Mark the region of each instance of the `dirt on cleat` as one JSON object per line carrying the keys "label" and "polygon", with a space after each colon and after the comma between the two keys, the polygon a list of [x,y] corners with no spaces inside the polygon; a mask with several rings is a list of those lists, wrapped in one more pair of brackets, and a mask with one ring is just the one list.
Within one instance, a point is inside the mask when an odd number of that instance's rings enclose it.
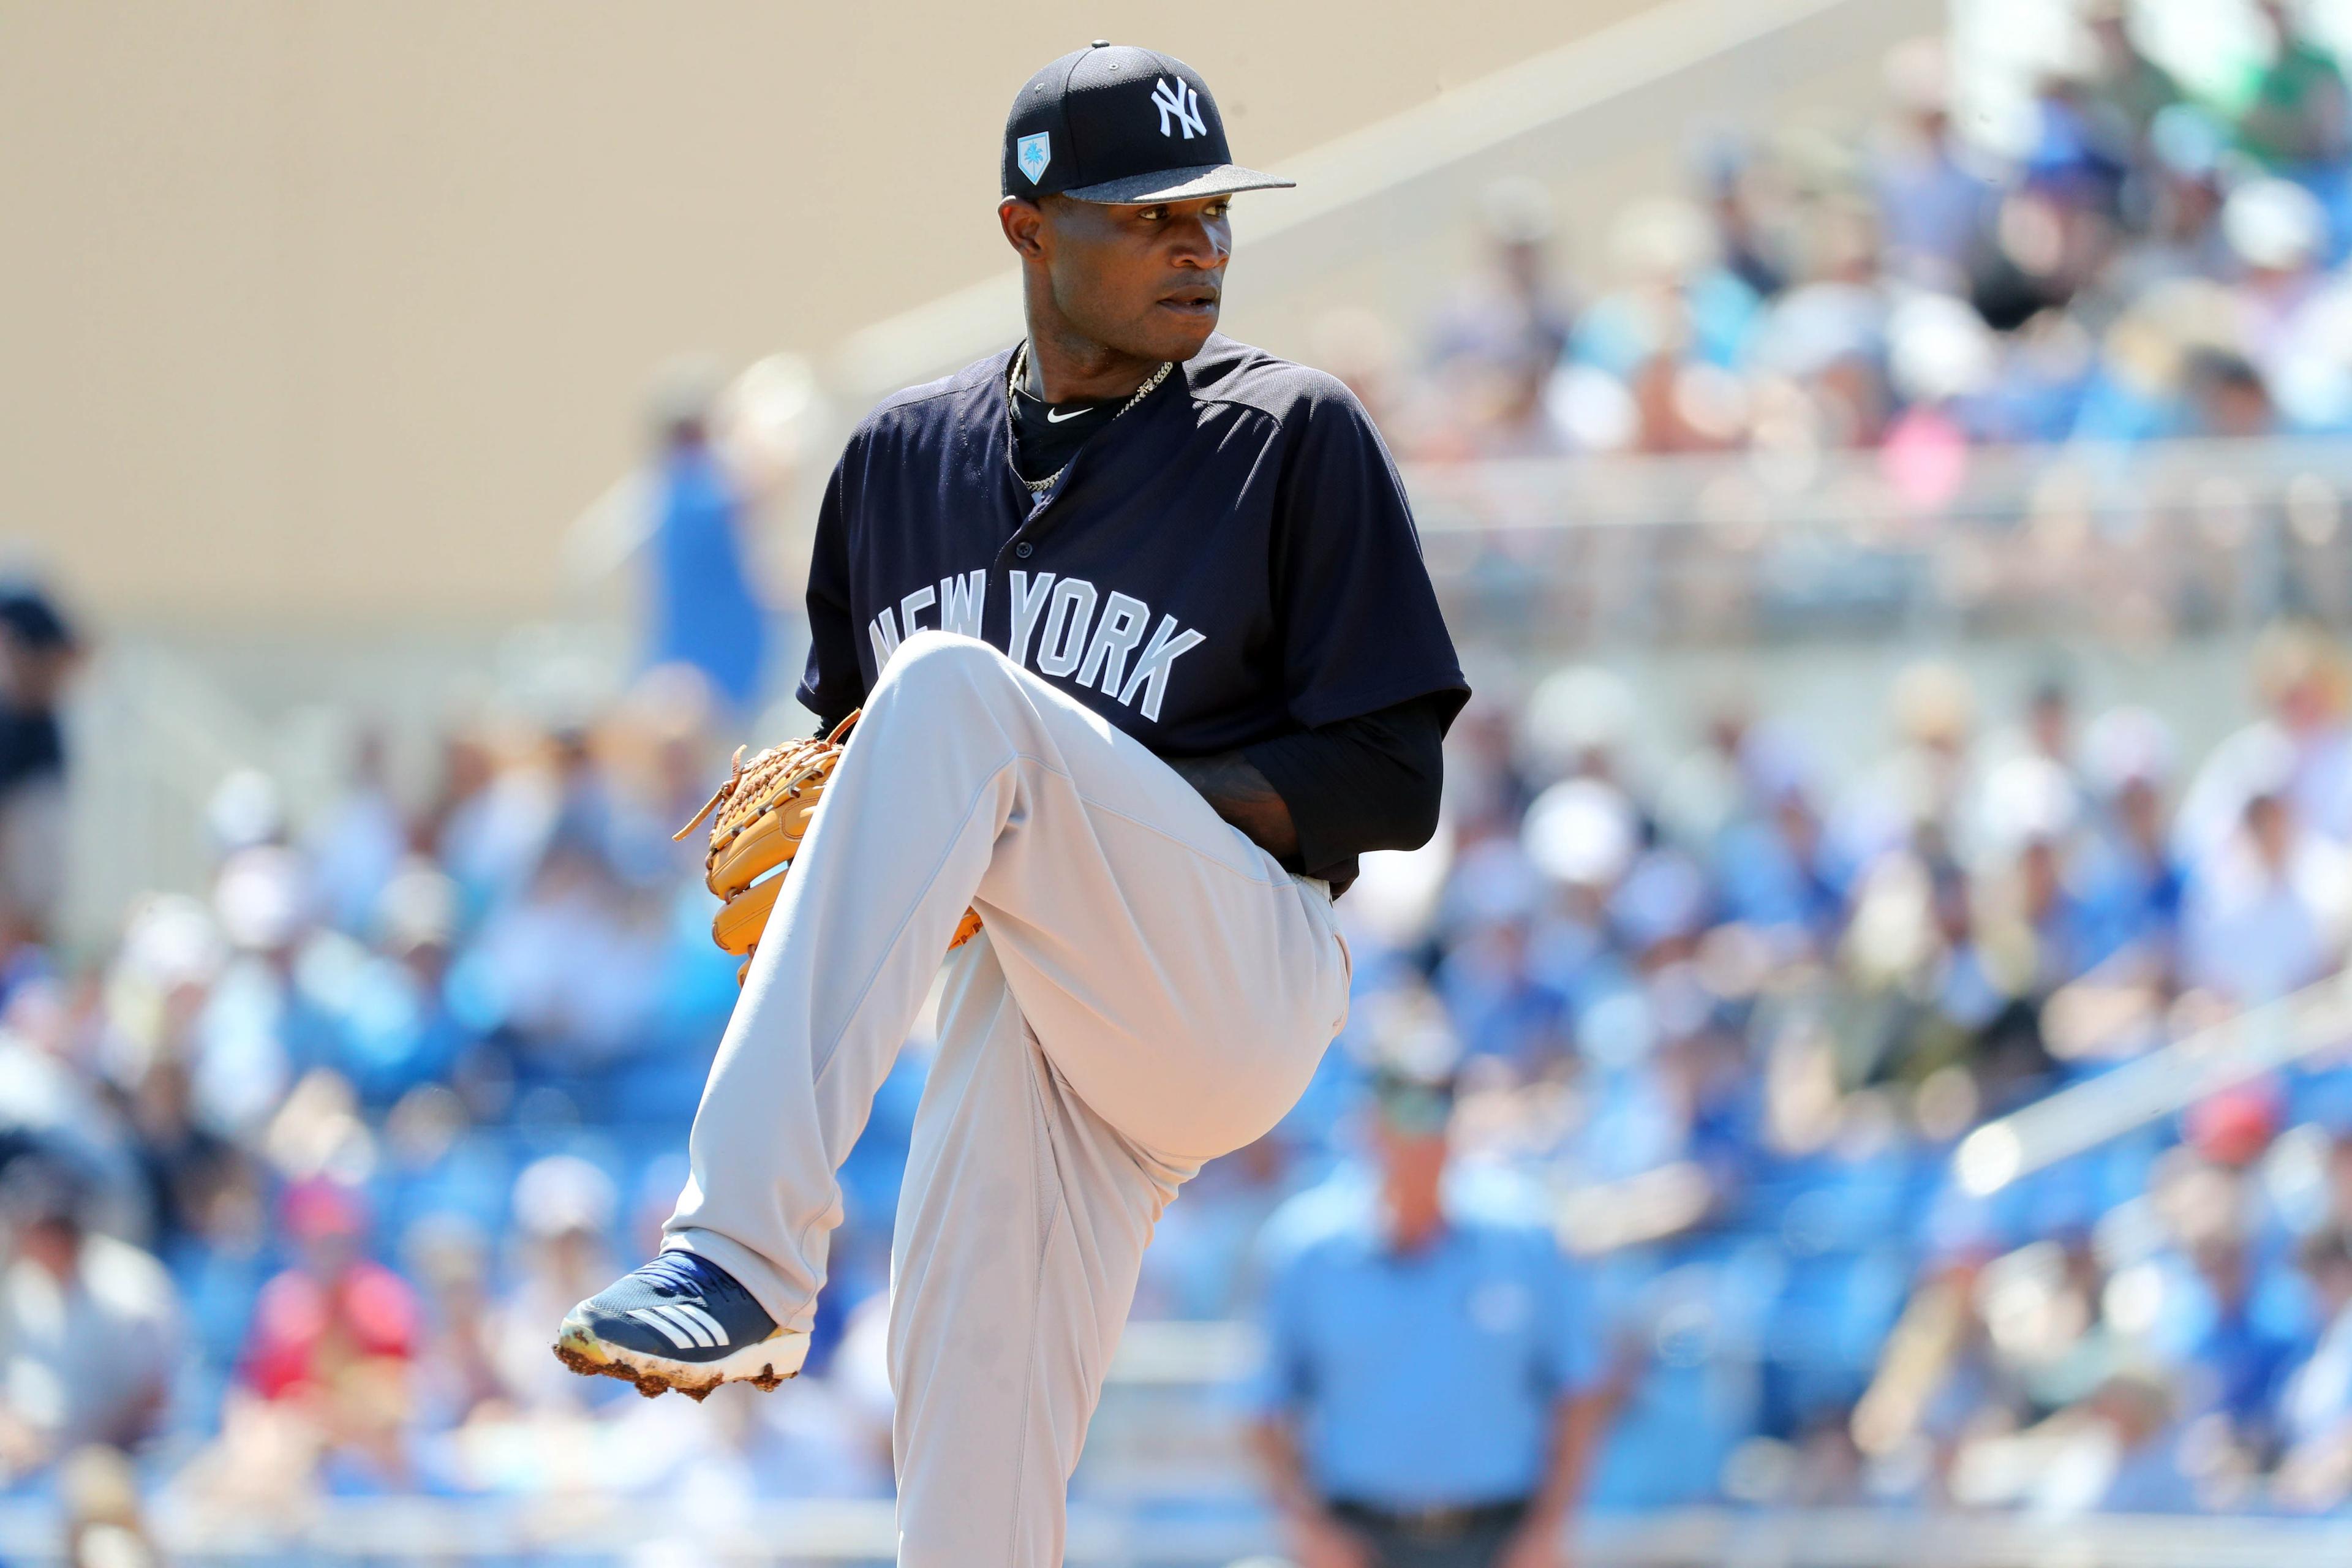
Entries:
{"label": "dirt on cleat", "polygon": [[[715,1378],[708,1382],[691,1384],[677,1382],[614,1362],[597,1359],[561,1342],[552,1349],[557,1360],[578,1374],[608,1376],[629,1383],[644,1396],[651,1399],[674,1390],[700,1404],[727,1380]],[[775,1373],[772,1363],[764,1365],[760,1373],[741,1380],[764,1392],[772,1392],[787,1380],[787,1375]]]}
{"label": "dirt on cleat", "polygon": [[630,1382],[649,1397],[656,1396],[667,1388],[657,1378],[643,1377],[615,1363],[600,1361],[560,1342],[552,1350],[557,1360],[577,1374],[609,1376]]}

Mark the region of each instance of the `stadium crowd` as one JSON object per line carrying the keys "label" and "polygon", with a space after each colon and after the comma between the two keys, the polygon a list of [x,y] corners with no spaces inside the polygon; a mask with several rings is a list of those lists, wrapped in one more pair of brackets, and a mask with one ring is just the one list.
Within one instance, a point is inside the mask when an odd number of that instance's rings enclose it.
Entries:
{"label": "stadium crowd", "polygon": [[[1169,1212],[1146,1265],[1138,1319],[1245,1320],[1257,1311],[1264,1222],[1288,1199],[1354,1163],[1367,1076],[1399,1064],[1454,1075],[1461,1173],[1543,1204],[1588,1280],[1615,1410],[1592,1489],[1601,1508],[1702,1500],[2096,1510],[2352,1509],[2352,1055],[2316,1058],[1984,1194],[1957,1183],[1952,1152],[1985,1120],[2336,973],[2352,935],[2352,664],[2332,633],[2286,624],[2254,652],[2245,727],[2197,757],[2148,710],[2082,712],[2065,684],[1993,692],[1942,664],[1896,673],[1879,759],[1833,774],[1770,707],[1725,703],[1699,735],[1664,734],[1606,671],[1570,667],[1480,694],[1449,739],[1445,826],[1431,850],[1375,860],[1341,904],[1356,957],[1352,1019],[1304,1103],[1272,1136],[1205,1171]],[[324,1494],[562,1498],[625,1445],[635,1482],[710,1519],[758,1498],[887,1494],[888,1405],[879,1349],[889,1222],[926,1053],[911,1041],[853,1159],[811,1373],[779,1395],[653,1401],[562,1372],[547,1349],[562,1310],[648,1251],[683,1179],[682,1135],[736,989],[690,850],[675,844],[737,729],[698,680],[659,666],[607,707],[552,722],[501,712],[449,730],[431,790],[412,797],[364,742],[331,808],[294,815],[262,773],[231,775],[212,798],[210,889],[139,900],[102,952],[57,950],[40,912],[58,878],[23,846],[55,842],[59,628],[0,605],[10,721],[0,729],[0,1479],[25,1496],[74,1485],[78,1451],[122,1449],[173,1507],[253,1519]],[[1898,122],[1862,150],[1789,144],[1716,159],[1702,201],[1645,203],[1612,238],[1617,281],[1582,298],[1555,281],[1547,218],[1527,191],[1496,194],[1495,270],[1446,309],[1409,375],[1377,323],[1342,322],[1328,353],[1409,457],[1867,444],[1919,466],[1975,442],[2352,430],[2347,92],[2334,63],[2273,7],[2283,47],[2231,105],[2194,102],[2103,13],[2095,61],[2042,90],[2032,151],[2005,169],[1955,139],[1933,58],[1897,58]]]}
{"label": "stadium crowd", "polygon": [[[1726,708],[1690,753],[1661,770],[1635,767],[1635,707],[1605,673],[1573,668],[1465,712],[1451,743],[1447,824],[1437,848],[1379,863],[1344,901],[1358,953],[1355,1015],[1315,1089],[1276,1134],[1206,1172],[1171,1209],[1147,1266],[1139,1318],[1249,1316],[1260,1224],[1285,1198],[1348,1163],[1366,1073],[1398,1062],[1456,1072],[1465,1179],[1514,1183],[1548,1204],[1593,1284],[1594,1335],[1613,1347],[1620,1410],[1595,1486],[1601,1507],[1716,1498],[2092,1508],[2342,1508],[2352,1499],[2352,1067],[2340,1058],[2280,1074],[1981,1198],[1953,1183],[1955,1141],[1988,1116],[2335,970],[2352,914],[2352,667],[2327,636],[2288,626],[2259,650],[2257,720],[2193,766],[2145,710],[2079,715],[2055,685],[2005,714],[1940,665],[1897,677],[1886,753],[1852,778],[1822,777],[1770,716]],[[460,729],[421,808],[397,802],[365,749],[346,795],[298,829],[257,774],[226,780],[210,816],[219,859],[209,896],[145,899],[97,964],[68,968],[20,940],[0,992],[0,1201],[10,1218],[0,1458],[35,1492],[80,1444],[129,1446],[182,1506],[250,1511],[330,1494],[560,1495],[604,1444],[654,1441],[663,1484],[727,1500],[887,1490],[887,1404],[877,1344],[889,1215],[925,1053],[913,1042],[855,1157],[814,1372],[780,1397],[642,1403],[616,1384],[567,1376],[546,1348],[562,1310],[651,1241],[680,1181],[679,1138],[735,987],[690,857],[665,831],[697,805],[716,749],[679,684],[664,673],[578,729]]]}
{"label": "stadium crowd", "polygon": [[[1762,142],[1723,137],[1700,157],[1695,194],[1637,202],[1598,233],[1559,233],[1545,190],[1532,181],[1498,184],[1487,196],[1488,262],[1410,352],[1387,321],[1335,316],[1318,348],[1372,406],[1403,456],[1433,460],[1591,452],[1811,451],[1875,447],[1893,479],[1931,500],[1954,484],[1965,449],[1979,443],[2329,432],[2352,429],[2352,294],[2338,269],[2352,244],[2352,114],[2339,65],[2284,0],[2265,0],[2275,52],[2211,95],[2198,97],[2143,50],[2121,4],[2090,8],[2081,59],[2039,82],[2021,150],[2000,154],[1959,132],[1940,43],[1923,39],[1889,58],[1894,114],[1858,143],[1822,132],[1791,132]],[[1573,249],[1588,283],[1564,280],[1561,252]]]}

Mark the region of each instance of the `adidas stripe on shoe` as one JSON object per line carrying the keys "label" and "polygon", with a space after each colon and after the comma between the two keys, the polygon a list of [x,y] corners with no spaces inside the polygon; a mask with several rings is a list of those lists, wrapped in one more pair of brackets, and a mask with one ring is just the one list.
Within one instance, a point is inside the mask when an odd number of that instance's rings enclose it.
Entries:
{"label": "adidas stripe on shoe", "polygon": [[699,1401],[725,1382],[746,1382],[766,1389],[798,1373],[807,1352],[807,1335],[784,1331],[729,1273],[696,1255],[674,1251],[663,1254],[572,1310],[561,1328],[553,1352],[572,1371],[630,1381],[649,1398],[673,1388]]}

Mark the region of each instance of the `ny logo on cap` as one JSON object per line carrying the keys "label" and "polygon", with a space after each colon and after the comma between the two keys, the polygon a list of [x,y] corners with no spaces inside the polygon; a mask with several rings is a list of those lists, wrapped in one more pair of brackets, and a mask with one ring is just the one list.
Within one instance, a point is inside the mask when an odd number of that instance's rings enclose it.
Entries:
{"label": "ny logo on cap", "polygon": [[1181,126],[1183,139],[1191,141],[1195,135],[1207,136],[1208,129],[1200,110],[1197,90],[1180,79],[1172,87],[1163,77],[1155,80],[1152,101],[1159,113],[1160,135],[1169,136],[1175,134],[1173,127]]}
{"label": "ny logo on cap", "polygon": [[1016,143],[1016,164],[1033,185],[1036,184],[1050,163],[1050,145],[1048,132],[1039,132],[1020,138]]}

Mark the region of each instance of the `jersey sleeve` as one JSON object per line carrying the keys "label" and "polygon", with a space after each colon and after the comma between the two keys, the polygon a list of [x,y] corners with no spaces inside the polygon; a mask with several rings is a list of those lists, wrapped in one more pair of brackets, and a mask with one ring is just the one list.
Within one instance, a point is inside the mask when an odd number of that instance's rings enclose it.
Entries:
{"label": "jersey sleeve", "polygon": [[828,481],[820,507],[805,598],[811,643],[806,666],[795,695],[802,704],[819,717],[821,731],[829,731],[864,700],[865,684],[851,608],[847,531],[844,494],[850,457],[846,453]]}
{"label": "jersey sleeve", "polygon": [[1278,504],[1274,567],[1286,701],[1294,721],[1313,729],[1436,692],[1454,694],[1443,717],[1448,724],[1469,693],[1425,567],[1403,487],[1388,452],[1360,404],[1336,381],[1319,377],[1320,386],[1302,400],[1303,426],[1286,458]]}
{"label": "jersey sleeve", "polygon": [[1451,697],[1434,693],[1316,729],[1297,731],[1242,748],[1244,755],[1270,783],[1287,806],[1298,837],[1298,868],[1338,885],[1355,878],[1357,856],[1373,849],[1418,849],[1435,831],[1443,789],[1443,731],[1454,709]]}

